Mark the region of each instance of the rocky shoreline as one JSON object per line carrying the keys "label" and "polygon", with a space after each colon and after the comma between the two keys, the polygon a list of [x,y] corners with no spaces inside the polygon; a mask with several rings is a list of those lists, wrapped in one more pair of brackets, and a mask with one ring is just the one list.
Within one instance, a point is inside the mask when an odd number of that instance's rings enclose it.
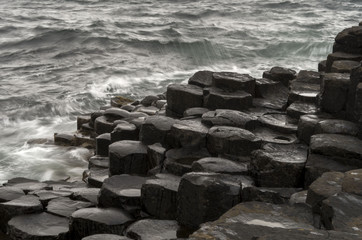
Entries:
{"label": "rocky shoreline", "polygon": [[200,71],[194,74],[186,85],[174,84],[169,85],[165,94],[144,97],[140,102],[119,97],[113,98],[110,105],[88,115],[78,117],[76,134],[54,134],[54,144],[68,146],[80,146],[94,149],[95,153],[89,160],[89,169],[84,172],[82,181],[39,181],[22,178],[11,179],[0,188],[0,232],[6,233],[1,239],[57,240],[186,239],[269,239],[362,239],[362,24],[344,30],[336,36],[333,51],[318,67],[318,71],[295,71],[280,67],[274,67],[264,73],[262,79],[256,79],[248,75],[231,72]]}

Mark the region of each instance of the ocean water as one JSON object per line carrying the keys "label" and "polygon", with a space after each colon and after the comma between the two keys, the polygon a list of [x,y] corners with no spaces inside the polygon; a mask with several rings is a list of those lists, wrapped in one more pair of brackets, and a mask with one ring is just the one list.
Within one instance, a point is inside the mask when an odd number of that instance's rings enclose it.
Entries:
{"label": "ocean water", "polygon": [[220,1],[208,0],[195,1],[187,0],[36,0],[0,0],[0,183],[9,178],[20,176],[44,180],[79,176],[87,164],[85,160],[91,153],[87,149],[58,147],[49,143],[55,132],[71,132],[76,130],[75,116],[91,112],[108,103],[111,96],[118,95],[139,99],[146,95],[162,93],[168,84],[185,82],[196,70],[235,71],[261,78],[262,72],[274,66],[282,66],[300,70],[316,70],[318,62],[324,59],[331,52],[335,35],[345,28],[358,24],[362,15],[362,0],[337,1],[333,0],[292,0],[288,1],[274,0],[270,1],[256,0],[245,1],[229,0]]}

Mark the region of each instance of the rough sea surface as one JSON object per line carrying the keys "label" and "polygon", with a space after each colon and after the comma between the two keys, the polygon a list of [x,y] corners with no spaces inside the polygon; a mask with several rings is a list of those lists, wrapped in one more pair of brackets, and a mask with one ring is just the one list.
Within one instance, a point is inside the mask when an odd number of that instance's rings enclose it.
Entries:
{"label": "rough sea surface", "polygon": [[139,99],[148,94],[163,93],[167,84],[185,82],[196,70],[236,71],[258,77],[273,66],[282,66],[296,69],[316,70],[318,62],[331,52],[335,35],[345,28],[358,24],[362,15],[362,0],[308,0],[274,1],[254,0],[247,1],[227,0],[222,1],[208,0],[197,1],[191,0],[126,0],[122,1],[110,0],[14,0],[10,1],[0,0],[0,183],[9,178],[20,176],[45,180],[79,176],[87,164],[85,160],[90,153],[87,149],[58,147],[38,139],[52,139],[54,132],[71,132],[76,129],[75,116],[91,112],[108,103],[113,94]]}

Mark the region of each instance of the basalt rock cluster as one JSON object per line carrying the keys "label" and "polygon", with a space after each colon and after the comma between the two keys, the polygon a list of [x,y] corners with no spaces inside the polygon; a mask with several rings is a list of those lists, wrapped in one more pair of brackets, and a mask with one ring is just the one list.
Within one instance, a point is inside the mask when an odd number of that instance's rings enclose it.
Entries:
{"label": "basalt rock cluster", "polygon": [[261,239],[362,239],[362,66],[362,26],[346,29],[337,35],[333,53],[324,62],[320,63],[318,72],[302,70],[298,74],[293,70],[274,66],[259,79],[234,72],[199,71],[190,78],[188,84],[170,84],[165,94],[146,97],[140,101],[129,101],[123,98],[113,98],[110,106],[85,116],[78,117],[77,124],[78,131],[74,134],[55,134],[54,139],[56,144],[68,146],[81,146],[95,149],[95,155],[89,159],[89,169],[85,171],[82,182],[56,181],[41,182],[20,178],[11,179],[0,188],[0,228],[11,239],[103,240],[120,239]]}

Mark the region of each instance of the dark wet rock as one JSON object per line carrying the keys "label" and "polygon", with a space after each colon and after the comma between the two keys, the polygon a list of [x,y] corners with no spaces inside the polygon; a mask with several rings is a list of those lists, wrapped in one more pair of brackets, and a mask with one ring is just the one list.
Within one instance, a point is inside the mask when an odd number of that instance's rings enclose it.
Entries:
{"label": "dark wet rock", "polygon": [[171,139],[170,134],[172,125],[176,123],[178,121],[174,119],[169,117],[163,116],[151,116],[150,118],[149,116],[141,127],[140,132],[140,141],[144,143],[145,144],[150,145],[158,142],[165,146],[169,145],[170,139]]}
{"label": "dark wet rock", "polygon": [[266,187],[287,187],[291,188],[303,186],[303,182],[304,166],[307,159],[307,147],[303,145],[272,145],[268,148],[263,150],[258,150],[253,153],[250,165],[250,170],[253,176],[255,176],[257,186]]}
{"label": "dark wet rock", "polygon": [[88,165],[89,169],[93,167],[100,168],[109,168],[109,159],[110,158],[101,156],[95,155],[97,156],[94,156],[89,159],[89,163]]}
{"label": "dark wet rock", "polygon": [[237,162],[222,158],[210,157],[206,158],[203,158],[197,161],[193,162],[192,167],[192,171],[195,172],[206,172],[221,173],[235,175],[247,175],[248,171],[248,167],[247,164]]}
{"label": "dark wet rock", "polygon": [[320,213],[320,206],[321,208],[322,201],[332,196],[341,192],[342,190],[342,183],[344,176],[344,174],[339,172],[326,172],[309,186],[306,202],[307,203],[311,206],[312,206],[314,212]]}
{"label": "dark wet rock", "polygon": [[90,149],[94,149],[96,147],[96,143],[94,138],[92,136],[84,135],[81,133],[77,133],[74,135],[75,141],[75,146],[78,146]]}
{"label": "dark wet rock", "polygon": [[45,213],[41,213],[37,214],[31,214],[18,216],[11,219],[8,224],[8,233],[11,239],[25,239],[40,240],[44,239],[55,240],[67,240],[69,230],[68,219],[61,217],[55,216],[51,214]]}
{"label": "dark wet rock", "polygon": [[139,131],[135,125],[131,123],[125,122],[121,122],[123,123],[118,123],[117,125],[111,133],[110,135],[111,137],[111,142],[113,143],[118,141],[127,140],[138,140],[139,136]]}
{"label": "dark wet rock", "polygon": [[129,117],[129,112],[125,110],[118,108],[110,108],[106,110],[105,109],[104,116],[113,120],[113,121],[116,120],[127,118]]}
{"label": "dark wet rock", "polygon": [[270,69],[272,70],[266,71],[263,74],[263,78],[271,79],[272,80],[283,83],[284,86],[288,87],[289,85],[289,81],[292,80],[296,77],[296,73],[294,70],[286,68],[280,67],[274,67]]}
{"label": "dark wet rock", "polygon": [[122,174],[126,173],[127,174],[137,174],[146,175],[149,168],[148,166],[147,149],[146,145],[138,141],[131,141],[126,140],[122,141],[116,142],[109,146],[109,157],[110,175]]}
{"label": "dark wet rock", "polygon": [[359,26],[354,26],[350,28],[347,28],[340,32],[335,38],[335,42],[340,44],[354,48],[362,48],[362,29],[361,25]]}
{"label": "dark wet rock", "polygon": [[298,124],[298,129],[297,133],[298,139],[308,144],[310,143],[310,140],[311,136],[315,134],[317,124],[321,121],[331,118],[333,117],[328,114],[318,114],[316,115],[304,115],[300,117]]}
{"label": "dark wet rock", "polygon": [[229,126],[243,128],[248,130],[252,130],[255,129],[258,124],[257,117],[247,113],[234,110],[222,109],[218,109],[214,111],[212,111],[206,112],[206,113],[202,115],[202,122],[207,125],[210,126]]}
{"label": "dark wet rock", "polygon": [[167,108],[171,110],[173,112],[180,116],[182,116],[184,111],[189,108],[196,107],[202,107],[203,105],[203,97],[202,88],[199,87],[194,85],[188,85],[172,84],[167,87]]}
{"label": "dark wet rock", "polygon": [[352,170],[345,173],[345,177],[344,177],[342,185],[342,189],[344,192],[353,194],[357,195],[362,196],[362,169],[354,169],[356,170]]}
{"label": "dark wet rock", "polygon": [[242,202],[253,201],[265,202],[269,203],[278,204],[284,204],[289,202],[290,197],[300,189],[292,188],[260,188],[252,186],[248,187],[246,187],[242,189],[241,198],[242,198]]}
{"label": "dark wet rock", "polygon": [[295,193],[290,196],[289,203],[291,205],[302,204],[306,204],[306,200],[308,191],[306,190],[302,191],[300,191]]}
{"label": "dark wet rock", "polygon": [[334,61],[331,67],[331,72],[338,73],[349,73],[351,72],[353,68],[357,67],[360,63],[361,62],[355,61],[344,60],[340,60],[338,61]]}
{"label": "dark wet rock", "polygon": [[328,73],[323,76],[322,81],[321,88],[320,101],[321,109],[326,112],[331,113],[337,113],[345,109],[347,101],[349,86],[350,82],[350,78],[349,74],[333,73]]}
{"label": "dark wet rock", "polygon": [[220,235],[224,239],[234,239],[253,240],[268,234],[277,234],[279,239],[307,239],[303,237],[299,238],[282,238],[285,233],[294,233],[299,234],[304,231],[312,235],[310,232],[319,231],[310,225],[313,223],[313,217],[308,207],[304,206],[272,205],[274,204],[259,202],[245,202],[237,205],[224,214],[216,221],[207,223],[201,226],[201,228],[190,236],[190,240],[215,239],[220,239]]}
{"label": "dark wet rock", "polygon": [[324,120],[317,123],[315,130],[316,135],[317,134],[325,133],[338,134],[342,134],[346,135],[357,136],[359,130],[358,125],[352,122],[344,120],[330,119],[327,120]]}
{"label": "dark wet rock", "polygon": [[317,106],[313,103],[295,102],[294,101],[287,109],[287,115],[293,118],[298,119],[300,118],[300,116],[309,114],[316,114],[318,111]]}
{"label": "dark wet rock", "polygon": [[77,130],[81,130],[83,124],[86,124],[90,122],[91,121],[91,117],[90,115],[86,115],[84,116],[78,116],[77,119]]}
{"label": "dark wet rock", "polygon": [[179,227],[177,221],[167,220],[145,219],[136,222],[129,226],[126,231],[126,236],[127,236],[133,239],[144,240],[154,240],[173,239],[177,239],[177,231]]}
{"label": "dark wet rock", "polygon": [[16,187],[0,187],[0,202],[5,202],[13,200],[21,197],[25,195],[24,191],[20,188]]}
{"label": "dark wet rock", "polygon": [[175,139],[175,147],[205,147],[206,145],[206,137],[209,130],[209,128],[203,124],[201,123],[201,119],[197,119],[193,120],[183,120],[179,121],[173,125],[172,124],[171,131],[172,138]]}
{"label": "dark wet rock", "polygon": [[215,88],[207,88],[209,89],[204,89],[204,107],[214,110],[215,109],[225,109],[240,110],[244,110],[249,108],[252,107],[252,95],[244,91],[227,92],[227,91],[221,89]]}
{"label": "dark wet rock", "polygon": [[152,169],[158,166],[160,166],[162,167],[164,162],[166,149],[160,144],[158,143],[155,144],[147,146],[147,151],[149,168]]}
{"label": "dark wet rock", "polygon": [[205,70],[203,71],[199,71],[194,74],[189,80],[188,83],[194,85],[204,88],[204,87],[208,87],[212,85],[212,79],[213,73],[214,72]]}
{"label": "dark wet rock", "polygon": [[108,178],[109,174],[109,169],[99,168],[90,168],[87,181],[90,186],[98,188],[102,188],[101,187],[105,179]]}
{"label": "dark wet rock", "polygon": [[55,191],[58,190],[62,190],[67,191],[72,188],[82,188],[87,186],[87,185],[84,181],[78,180],[80,181],[75,181],[69,182],[65,180],[55,181],[53,181],[49,180],[51,181],[43,181],[49,186],[45,189],[51,189]]}
{"label": "dark wet rock", "polygon": [[265,98],[270,99],[275,97],[276,96],[280,96],[287,97],[288,93],[288,89],[283,85],[280,82],[265,78],[261,78],[263,79],[256,79],[255,92],[255,97],[260,98]]}
{"label": "dark wet rock", "polygon": [[252,181],[246,177],[212,173],[188,173],[182,177],[178,192],[178,215],[177,219],[180,224],[186,226],[193,228],[193,227],[197,227],[202,223],[215,220],[228,210],[240,202],[240,192],[243,186],[247,186],[252,184]]}
{"label": "dark wet rock", "polygon": [[166,106],[167,102],[167,100],[158,100],[151,105],[154,106],[158,108],[158,109],[162,109]]}
{"label": "dark wet rock", "polygon": [[191,166],[193,162],[206,157],[210,157],[210,153],[204,148],[200,149],[188,148],[179,148],[177,149],[172,149],[167,151],[166,154],[166,158],[164,163],[164,167],[167,172],[180,176],[184,174],[192,171]]}
{"label": "dark wet rock", "polygon": [[295,123],[295,121],[285,114],[281,113],[267,113],[262,116],[258,119],[262,126],[264,126],[276,131],[283,133],[296,133],[297,131],[297,126]]}
{"label": "dark wet rock", "polygon": [[143,184],[141,191],[141,198],[143,207],[146,212],[152,216],[156,217],[158,219],[176,219],[177,205],[177,194],[180,181],[180,177],[175,176],[170,174],[156,174],[157,179],[153,179],[147,180],[145,184]]}
{"label": "dark wet rock", "polygon": [[157,96],[151,95],[149,95],[147,96],[140,101],[142,102],[140,102],[143,106],[148,107],[152,105],[155,101],[159,100],[159,97]]}
{"label": "dark wet rock", "polygon": [[128,104],[126,105],[124,105],[120,108],[124,110],[125,110],[129,112],[132,112],[135,108],[135,106]]}
{"label": "dark wet rock", "polygon": [[362,110],[361,108],[362,104],[362,85],[360,84],[362,81],[362,66],[360,65],[360,66],[355,68],[351,71],[350,78],[350,83],[348,92],[347,107],[347,111],[350,119],[357,121],[361,118],[360,117]]}
{"label": "dark wet rock", "polygon": [[79,201],[75,201],[70,199],[66,197],[59,197],[55,199],[50,200],[46,208],[46,211],[52,214],[57,215],[63,217],[70,217],[72,213],[80,209],[89,207],[94,206],[93,204],[89,202]]}
{"label": "dark wet rock", "polygon": [[340,60],[358,61],[359,63],[362,59],[362,55],[349,53],[341,52],[335,52],[328,55],[326,65],[326,72],[331,72],[331,69],[334,62]]}
{"label": "dark wet rock", "polygon": [[112,107],[122,107],[123,105],[130,104],[133,102],[134,102],[134,100],[126,98],[127,97],[117,96],[112,98],[111,97],[111,101],[110,103]]}
{"label": "dark wet rock", "polygon": [[316,83],[309,83],[300,81],[297,79],[298,80],[291,81],[290,88],[290,90],[288,100],[289,103],[297,102],[297,101],[309,103],[317,103],[317,97],[320,91],[320,82],[319,84],[316,80]]}
{"label": "dark wet rock", "polygon": [[362,140],[355,137],[351,136],[336,134],[318,134],[311,137],[310,148],[311,153],[315,153],[327,156],[341,157],[341,158],[345,159],[344,163],[353,165],[355,164],[360,165],[362,162]]}
{"label": "dark wet rock", "polygon": [[23,178],[13,178],[15,179],[7,180],[9,181],[5,184],[4,185],[6,186],[19,188],[23,190],[26,194],[33,191],[46,189],[48,186],[48,184],[35,180]]}
{"label": "dark wet rock", "polygon": [[338,193],[338,194],[331,196],[327,199],[323,201],[321,208],[322,221],[324,225],[327,230],[332,230],[345,232],[349,232],[359,234],[362,239],[362,231],[361,227],[362,221],[362,197],[346,193]]}
{"label": "dark wet rock", "polygon": [[273,99],[255,98],[253,100],[253,106],[259,108],[264,108],[274,110],[283,111],[286,109],[287,105],[287,98],[283,99],[279,99],[277,98]]}
{"label": "dark wet rock", "polygon": [[205,113],[209,111],[209,109],[201,107],[196,107],[194,108],[190,108],[184,111],[186,112],[183,113],[183,117],[200,117]]}
{"label": "dark wet rock", "polygon": [[[313,240],[318,240],[322,239],[331,240],[341,240],[360,239],[357,234],[348,233],[346,232],[328,231],[315,229],[313,230],[300,229],[284,230],[280,229],[276,231],[272,231],[275,233],[270,233],[257,238],[257,240],[291,240],[289,239],[298,240],[306,240],[304,239]],[[253,240],[255,239],[254,237]]]}
{"label": "dark wet rock", "polygon": [[284,144],[293,144],[298,142],[298,140],[294,133],[287,134],[289,133],[283,133],[267,128],[263,127],[265,128],[258,128],[252,132],[257,136],[257,137],[261,139],[263,143],[267,143]]}
{"label": "dark wet rock", "polygon": [[60,133],[62,134],[55,133],[54,136],[54,142],[56,145],[65,146],[74,146],[75,144],[75,139],[74,134],[66,134]]}
{"label": "dark wet rock", "polygon": [[90,127],[94,128],[95,127],[95,123],[94,125],[96,118],[97,118],[101,116],[103,116],[104,112],[104,110],[98,110],[98,111],[91,113],[91,119],[89,123]]}
{"label": "dark wet rock", "polygon": [[120,209],[110,208],[105,209],[99,208],[85,208],[75,211],[71,216],[70,223],[70,227],[71,239],[75,240],[79,240],[85,237],[90,235],[103,233],[116,234],[121,235],[128,225],[133,221],[133,217],[129,215],[126,211]]}
{"label": "dark wet rock", "polygon": [[94,203],[92,204],[96,205],[98,204],[98,200],[97,200],[100,189],[98,188],[92,188],[84,187],[80,188],[70,188],[66,190],[73,192],[72,199],[77,200],[89,202]]}
{"label": "dark wet rock", "polygon": [[94,234],[96,235],[92,235],[87,237],[82,238],[82,240],[130,240],[130,238],[123,236],[112,234]]}
{"label": "dark wet rock", "polygon": [[94,124],[94,128],[96,133],[99,134],[109,133],[113,131],[114,128],[113,121],[104,116],[99,116],[101,117],[96,118]]}
{"label": "dark wet rock", "polygon": [[103,134],[102,134],[97,137],[96,138],[96,154],[99,155],[104,156],[108,156],[108,150],[109,146],[111,143],[111,135],[109,133],[105,133]]}
{"label": "dark wet rock", "polygon": [[58,198],[63,197],[69,197],[73,194],[72,193],[71,191],[61,190],[37,190],[39,191],[30,192],[29,195],[34,195],[39,197],[39,199],[43,205],[44,206],[46,206],[50,200]]}
{"label": "dark wet rock", "polygon": [[145,183],[148,178],[124,174],[120,175],[113,176],[105,180],[102,186],[98,199],[99,205],[103,207],[115,207],[122,208],[126,205],[133,206],[140,206],[141,188],[144,183]]}
{"label": "dark wet rock", "polygon": [[327,60],[324,60],[318,63],[318,72],[326,72],[326,70],[327,66],[326,68]]}
{"label": "dark wet rock", "polygon": [[305,168],[304,183],[304,185],[306,188],[324,173],[327,172],[344,172],[359,168],[360,166],[349,165],[344,163],[343,159],[338,159],[338,157],[332,156],[325,156],[317,154],[309,154]]}
{"label": "dark wet rock", "polygon": [[220,126],[215,126],[210,129],[208,134],[207,141],[207,147],[210,153],[215,154],[225,154],[238,155],[245,156],[250,155],[251,152],[261,147],[261,139],[257,137],[252,133],[247,130],[239,128],[234,127]]}
{"label": "dark wet rock", "polygon": [[301,82],[311,84],[317,84],[319,85],[321,80],[320,73],[315,71],[301,70],[298,74],[296,80],[297,82]]}
{"label": "dark wet rock", "polygon": [[93,137],[96,137],[97,133],[96,135],[94,127],[91,126],[90,123],[86,123],[82,125],[80,131],[81,133],[89,135]]}
{"label": "dark wet rock", "polygon": [[26,214],[41,212],[43,209],[43,207],[38,197],[29,195],[30,196],[23,196],[19,198],[3,203],[0,203],[0,229],[4,232],[6,232],[6,225],[9,220],[15,216]]}
{"label": "dark wet rock", "polygon": [[217,72],[212,75],[212,82],[215,87],[227,90],[234,91],[240,91],[238,90],[244,91],[252,95],[253,97],[255,94],[255,79],[249,75],[247,74],[242,74],[234,72]]}

